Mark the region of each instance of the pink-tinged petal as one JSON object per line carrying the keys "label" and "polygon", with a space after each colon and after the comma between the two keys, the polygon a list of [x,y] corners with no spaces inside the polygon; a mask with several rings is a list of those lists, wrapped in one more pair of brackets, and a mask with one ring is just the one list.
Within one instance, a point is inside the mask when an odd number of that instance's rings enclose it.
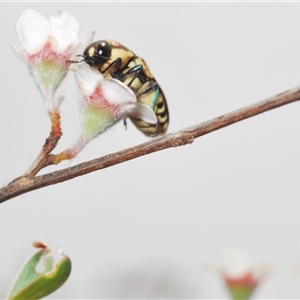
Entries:
{"label": "pink-tinged petal", "polygon": [[144,121],[150,124],[156,124],[157,122],[157,118],[155,114],[152,109],[141,103],[137,102],[133,104],[132,103],[132,108],[129,113],[129,116],[134,118],[135,119],[139,119]]}
{"label": "pink-tinged petal", "polygon": [[79,24],[75,18],[65,11],[59,11],[59,12],[49,18],[50,26],[51,24],[52,34],[55,39],[54,42],[54,49],[59,53],[60,53],[66,50],[66,49],[77,41],[77,35],[79,27]]}
{"label": "pink-tinged petal", "polygon": [[74,63],[72,64],[71,64],[70,68],[74,73],[82,93],[86,95],[91,95],[99,84],[103,77],[101,73],[94,70],[86,64],[84,63]]}
{"label": "pink-tinged petal", "polygon": [[12,44],[10,42],[10,46],[15,55],[22,60],[26,62],[26,57],[24,56],[24,52],[19,48],[18,48]]}
{"label": "pink-tinged petal", "polygon": [[243,252],[238,249],[228,249],[223,255],[220,262],[220,268],[221,272],[225,274],[228,277],[234,278],[238,278],[242,277],[246,274],[248,274],[251,269],[252,264],[250,258],[247,254]]}
{"label": "pink-tinged petal", "polygon": [[51,33],[51,28],[49,23],[47,19],[43,16],[34,10],[26,9],[17,22],[16,26],[19,37],[22,44],[22,48],[28,53],[35,53],[39,51],[44,46],[45,42],[50,37]]}
{"label": "pink-tinged petal", "polygon": [[73,47],[72,49],[71,60],[82,60],[76,55],[81,55],[84,51],[88,45],[92,43],[95,32],[93,31],[86,31],[82,33],[77,37],[78,41]]}
{"label": "pink-tinged petal", "polygon": [[124,84],[118,80],[112,79],[105,79],[101,81],[101,88],[106,99],[110,102],[116,104],[122,104],[126,103],[131,102],[133,103],[137,101],[135,95],[131,89],[130,89]]}

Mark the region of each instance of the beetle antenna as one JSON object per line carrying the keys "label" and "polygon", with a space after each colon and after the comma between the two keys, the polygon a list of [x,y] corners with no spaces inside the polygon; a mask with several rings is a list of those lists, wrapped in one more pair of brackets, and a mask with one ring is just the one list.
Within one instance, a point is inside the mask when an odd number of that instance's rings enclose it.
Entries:
{"label": "beetle antenna", "polygon": [[65,62],[74,63],[80,63],[84,61],[85,61],[86,57],[83,55],[77,55],[77,57],[83,57],[83,59],[79,61],[72,60],[68,60]]}
{"label": "beetle antenna", "polygon": [[[101,55],[98,54],[97,57],[103,59],[110,60],[110,58],[105,56]],[[95,54],[95,56],[96,56],[96,55]]]}

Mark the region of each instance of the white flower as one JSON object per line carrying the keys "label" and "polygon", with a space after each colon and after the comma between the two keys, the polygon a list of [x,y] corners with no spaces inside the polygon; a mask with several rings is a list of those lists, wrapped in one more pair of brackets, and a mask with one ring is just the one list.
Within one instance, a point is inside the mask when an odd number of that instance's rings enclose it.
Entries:
{"label": "white flower", "polygon": [[66,150],[63,159],[68,159],[72,158],[91,140],[119,121],[128,117],[132,117],[143,120],[148,123],[153,124],[157,124],[157,119],[155,113],[147,106],[138,102],[133,91],[121,82],[114,79],[104,79],[102,74],[92,69],[83,62],[71,64],[70,69],[74,72],[81,94],[81,100],[80,104],[81,114],[81,134],[77,142],[70,148]]}
{"label": "white flower", "polygon": [[248,255],[240,250],[236,249],[228,249],[223,255],[219,263],[218,269],[222,273],[224,277],[234,280],[238,280],[247,276],[250,275],[254,282],[258,282],[270,271],[270,267],[264,264],[259,264],[257,265],[253,263]]}
{"label": "white flower", "polygon": [[44,98],[47,111],[51,112],[55,106],[53,98],[56,89],[67,73],[69,65],[67,61],[73,58],[77,54],[83,52],[83,50],[92,40],[93,32],[86,32],[77,37],[79,26],[78,22],[69,13],[62,11],[52,16],[48,20],[37,12],[33,10],[27,9],[21,16],[17,22],[16,26],[21,44],[20,48],[12,46],[15,53],[26,62],[37,84],[41,91]]}
{"label": "white flower", "polygon": [[118,80],[112,79],[104,79],[101,73],[94,70],[84,63],[80,63],[71,65],[70,69],[74,71],[82,97],[81,106],[83,135],[89,139],[93,138],[117,122],[128,117],[133,117],[144,121],[151,124],[155,124],[157,120],[156,116],[150,107],[136,101],[136,97],[132,90]]}
{"label": "white flower", "polygon": [[266,264],[255,264],[249,259],[248,255],[237,249],[228,249],[223,255],[220,260],[218,264],[210,267],[216,270],[221,274],[230,294],[231,294],[232,299],[249,299],[257,286],[266,276],[266,275],[270,273],[271,269],[270,265]]}

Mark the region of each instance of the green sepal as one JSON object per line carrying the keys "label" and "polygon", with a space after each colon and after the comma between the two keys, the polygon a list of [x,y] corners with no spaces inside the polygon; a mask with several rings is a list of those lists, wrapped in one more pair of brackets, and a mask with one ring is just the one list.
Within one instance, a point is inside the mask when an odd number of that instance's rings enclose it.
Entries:
{"label": "green sepal", "polygon": [[[62,286],[69,276],[71,271],[71,260],[66,256],[62,254],[61,258],[53,269],[54,262],[53,257],[48,248],[41,250],[32,256],[25,264],[21,270],[7,298],[9,300],[21,300],[36,299],[40,299],[52,293]],[[40,260],[44,255],[44,269],[40,274],[35,269]]]}
{"label": "green sepal", "polygon": [[237,285],[233,285],[233,286],[228,287],[229,293],[230,293],[233,300],[249,300],[254,290],[254,287],[248,286]]}

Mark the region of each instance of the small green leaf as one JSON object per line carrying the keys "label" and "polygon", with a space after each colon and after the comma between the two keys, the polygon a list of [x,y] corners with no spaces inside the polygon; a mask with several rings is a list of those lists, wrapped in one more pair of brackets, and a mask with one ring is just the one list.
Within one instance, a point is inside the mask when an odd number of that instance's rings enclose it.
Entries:
{"label": "small green leaf", "polygon": [[[48,248],[44,248],[32,256],[25,264],[18,275],[16,280],[8,296],[8,300],[35,299],[40,299],[52,293],[65,283],[64,282],[68,279],[71,271],[71,262],[69,258],[63,254],[61,250],[59,251],[61,257],[59,261],[53,269],[54,261],[53,256]],[[44,270],[40,273],[37,272],[35,268],[42,258],[44,261]]]}

